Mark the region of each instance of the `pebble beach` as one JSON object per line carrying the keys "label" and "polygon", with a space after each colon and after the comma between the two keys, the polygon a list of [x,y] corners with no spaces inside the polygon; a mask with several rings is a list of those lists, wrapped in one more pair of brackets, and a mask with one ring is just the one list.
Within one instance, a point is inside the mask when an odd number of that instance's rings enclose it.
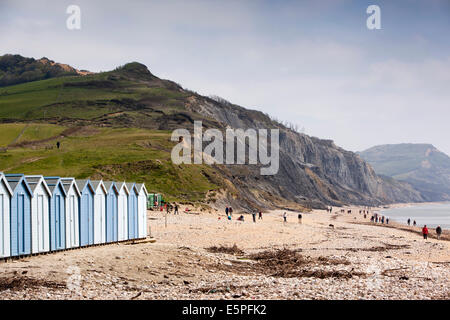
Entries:
{"label": "pebble beach", "polygon": [[222,212],[184,213],[182,207],[179,216],[158,211],[148,211],[148,222],[152,238],[135,242],[113,244],[65,251],[0,262],[0,299],[7,299],[352,299],[386,300],[399,299],[450,299],[450,241],[431,238],[424,240],[416,230],[408,230],[405,226],[393,224],[387,226],[373,225],[359,213],[359,208],[352,208],[352,214],[341,213],[338,207],[331,214],[322,209],[304,213],[301,225],[297,218],[298,212],[287,212],[287,222],[283,223],[283,211],[277,210],[263,213],[263,219],[253,223],[251,215],[245,215],[245,222],[237,221],[238,213],[234,214],[230,222]]}

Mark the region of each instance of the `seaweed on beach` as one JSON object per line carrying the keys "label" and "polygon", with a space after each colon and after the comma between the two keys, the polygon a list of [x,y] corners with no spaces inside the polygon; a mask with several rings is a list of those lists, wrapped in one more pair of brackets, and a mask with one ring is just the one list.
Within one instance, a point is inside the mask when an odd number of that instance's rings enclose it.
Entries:
{"label": "seaweed on beach", "polygon": [[408,249],[412,247],[409,245],[399,245],[393,244],[383,243],[384,246],[377,246],[366,248],[340,248],[336,250],[342,250],[356,252],[360,251],[375,252],[382,252],[390,250],[393,250]]}
{"label": "seaweed on beach", "polygon": [[190,292],[197,292],[209,294],[218,293],[223,293],[232,292],[238,290],[248,289],[248,288],[252,286],[248,285],[238,285],[230,284],[228,285],[210,286],[202,287],[194,289],[191,289]]}
{"label": "seaweed on beach", "polygon": [[233,244],[235,245],[229,247],[227,246],[212,246],[208,248],[206,248],[206,250],[212,253],[224,253],[234,255],[243,255],[244,253],[244,251],[238,248],[236,244]]}
{"label": "seaweed on beach", "polygon": [[21,277],[16,276],[12,277],[7,277],[9,278],[4,277],[0,278],[0,291],[11,290],[19,290],[33,288],[39,288],[44,287],[54,289],[62,289],[67,286],[63,283],[52,281],[20,276]]}
{"label": "seaweed on beach", "polygon": [[250,256],[251,259],[258,261],[258,266],[270,276],[287,278],[300,277],[304,277],[327,278],[331,277],[336,278],[350,278],[354,275],[362,275],[362,273],[344,270],[333,270],[311,269],[305,267],[318,267],[334,265],[350,265],[349,261],[341,259],[322,257],[314,258],[308,257],[306,258],[294,250],[286,249],[279,250],[265,251]]}
{"label": "seaweed on beach", "polygon": [[353,268],[349,271],[345,270],[330,270],[329,266],[350,265],[348,260],[340,258],[319,257],[315,258],[311,257],[306,257],[300,254],[298,250],[293,250],[284,248],[275,250],[267,250],[251,254],[245,257],[254,263],[242,263],[242,261],[231,261],[231,265],[219,264],[215,266],[219,269],[237,273],[241,272],[247,274],[252,273],[259,274],[263,274],[267,276],[286,278],[304,277],[325,278],[350,278],[354,276],[363,276],[365,273],[355,272]]}

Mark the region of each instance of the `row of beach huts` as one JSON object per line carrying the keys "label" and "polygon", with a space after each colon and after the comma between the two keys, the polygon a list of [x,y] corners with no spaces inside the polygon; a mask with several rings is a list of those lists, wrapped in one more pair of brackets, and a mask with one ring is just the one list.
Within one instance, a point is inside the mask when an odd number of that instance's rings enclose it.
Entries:
{"label": "row of beach huts", "polygon": [[72,178],[46,177],[39,175],[5,174],[0,172],[0,258],[17,257],[68,249],[143,238],[147,238],[147,221],[146,214],[148,193],[144,184],[95,180],[80,180]]}

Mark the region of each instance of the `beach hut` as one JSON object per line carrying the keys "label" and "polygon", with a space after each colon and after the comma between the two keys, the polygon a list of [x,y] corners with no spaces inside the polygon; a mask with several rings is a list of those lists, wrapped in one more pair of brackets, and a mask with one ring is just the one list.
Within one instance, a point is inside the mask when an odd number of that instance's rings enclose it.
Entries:
{"label": "beach hut", "polygon": [[118,241],[118,200],[119,192],[115,183],[110,181],[106,181],[108,182],[104,182],[105,187],[107,191],[106,208],[106,242],[114,242]]}
{"label": "beach hut", "polygon": [[138,196],[138,238],[146,238],[147,236],[147,201],[148,193],[144,183],[140,184],[137,184]]}
{"label": "beach hut", "polygon": [[11,253],[10,246],[10,205],[11,197],[13,193],[3,173],[0,171],[0,258],[10,257]]}
{"label": "beach hut", "polygon": [[49,207],[51,192],[47,185],[43,176],[41,175],[27,175],[25,178],[32,192],[31,209],[31,235],[32,253],[50,252],[50,232],[49,225],[50,227],[49,218],[50,216]]}
{"label": "beach hut", "polygon": [[66,242],[65,235],[66,237],[65,214],[66,214],[65,207],[66,197],[67,195],[62,183],[60,177],[44,177],[45,180],[51,192],[50,205],[50,250],[53,251],[62,250],[66,248]]}
{"label": "beach hut", "polygon": [[128,238],[130,239],[134,239],[138,238],[138,191],[135,183],[126,183],[126,185],[129,191],[128,204]]}
{"label": "beach hut", "polygon": [[94,196],[95,192],[93,187],[89,180],[80,180],[76,179],[75,181],[79,190],[81,194],[80,201],[79,221],[80,237],[80,246],[86,246],[94,244]]}
{"label": "beach hut", "polygon": [[95,191],[94,196],[94,244],[99,244],[106,243],[106,199],[107,191],[102,180],[92,180],[91,183]]}
{"label": "beach hut", "polygon": [[79,206],[81,194],[76,183],[74,178],[60,178],[67,195],[65,205],[66,209],[65,214],[66,238],[66,248],[74,248],[80,246],[79,237]]}
{"label": "beach hut", "polygon": [[10,250],[11,256],[31,255],[31,201],[32,193],[23,174],[5,174],[6,179],[12,192],[10,207]]}
{"label": "beach hut", "polygon": [[154,194],[149,194],[148,196],[147,207],[148,209],[152,209],[154,206],[155,201],[154,198]]}
{"label": "beach hut", "polygon": [[128,199],[129,191],[127,187],[125,181],[120,183],[116,183],[117,188],[119,193],[118,196],[118,241],[128,240]]}

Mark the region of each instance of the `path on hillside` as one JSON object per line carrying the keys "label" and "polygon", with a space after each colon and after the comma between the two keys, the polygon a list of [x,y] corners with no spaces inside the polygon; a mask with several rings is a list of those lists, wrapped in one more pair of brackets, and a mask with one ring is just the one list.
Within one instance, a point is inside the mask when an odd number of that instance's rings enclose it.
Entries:
{"label": "path on hillside", "polygon": [[29,126],[29,124],[26,124],[24,127],[15,139],[7,145],[7,148],[11,146],[17,142],[15,141],[18,141],[25,131]]}

